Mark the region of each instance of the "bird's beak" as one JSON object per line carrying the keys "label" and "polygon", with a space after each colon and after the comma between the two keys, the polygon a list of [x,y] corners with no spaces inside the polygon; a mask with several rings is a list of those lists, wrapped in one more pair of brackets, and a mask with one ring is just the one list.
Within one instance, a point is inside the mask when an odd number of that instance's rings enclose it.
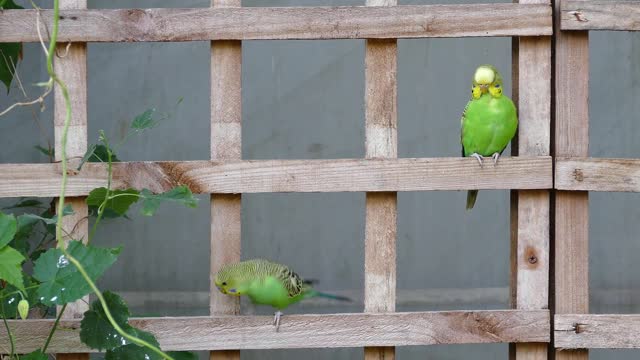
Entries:
{"label": "bird's beak", "polygon": [[479,86],[481,90],[482,93],[486,93],[488,91],[489,85],[487,84],[479,84]]}
{"label": "bird's beak", "polygon": [[221,292],[221,293],[226,294],[226,292],[222,287],[218,286],[215,287]]}

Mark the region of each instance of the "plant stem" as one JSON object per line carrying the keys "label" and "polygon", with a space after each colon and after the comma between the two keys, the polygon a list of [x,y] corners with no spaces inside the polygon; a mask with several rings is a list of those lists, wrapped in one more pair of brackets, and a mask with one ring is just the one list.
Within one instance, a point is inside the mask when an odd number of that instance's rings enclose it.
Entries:
{"label": "plant stem", "polygon": [[6,319],[6,315],[4,309],[4,303],[0,303],[0,307],[2,311],[3,316],[2,317],[10,342],[11,349],[11,353],[9,359],[13,359],[15,355],[15,347],[13,335]]}
{"label": "plant stem", "polygon": [[64,304],[61,309],[57,316],[53,326],[50,332],[42,350],[44,354],[49,345],[54,333],[58,326],[60,320],[68,304]]}
{"label": "plant stem", "polygon": [[105,198],[101,205],[99,207],[97,216],[91,231],[87,240],[87,244],[91,241],[103,216],[104,211],[106,204],[109,199],[109,195],[111,190],[112,176],[112,152],[107,138],[104,134],[104,132],[101,132],[101,137],[107,151],[107,156],[108,174],[106,191]]}
{"label": "plant stem", "polygon": [[[53,69],[53,57],[55,53],[59,22],[59,0],[54,0],[53,30],[50,39],[49,50],[47,58],[47,71],[53,81],[60,87],[65,103],[66,112],[61,141],[61,155],[62,180],[57,213],[59,214],[56,225],[56,238],[58,243],[58,247],[72,264],[76,267],[98,298],[109,321],[116,331],[125,338],[138,345],[146,347],[150,349],[165,359],[170,360],[174,359],[166,354],[158,348],[141,339],[130,335],[123,331],[113,318],[102,294],[85,270],[81,263],[67,252],[62,236],[62,223],[64,204],[64,199],[67,181],[67,159],[66,154],[67,138],[71,115],[71,105],[66,85],[58,78]],[[111,182],[111,155],[109,151],[109,176],[108,185],[110,188]]]}
{"label": "plant stem", "polygon": [[166,354],[160,349],[145,341],[127,333],[118,325],[112,315],[102,294],[95,284],[91,279],[84,268],[79,261],[66,252],[66,249],[63,249],[64,254],[70,262],[74,264],[78,270],[92,289],[102,306],[105,314],[110,323],[121,336],[138,345],[146,347],[159,355],[166,360],[173,360],[173,358]]}

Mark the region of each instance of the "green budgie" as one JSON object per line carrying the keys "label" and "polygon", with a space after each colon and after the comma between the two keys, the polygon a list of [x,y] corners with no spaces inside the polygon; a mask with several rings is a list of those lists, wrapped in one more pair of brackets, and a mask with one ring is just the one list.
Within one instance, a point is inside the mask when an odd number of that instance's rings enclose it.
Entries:
{"label": "green budgie", "polygon": [[320,292],[313,289],[309,281],[303,281],[300,276],[284,265],[261,259],[253,259],[223,266],[215,276],[215,286],[224,294],[235,296],[247,295],[254,304],[269,305],[277,309],[274,318],[274,324],[278,332],[280,321],[281,311],[290,305],[311,297],[322,297],[344,301],[352,301],[348,298]]}
{"label": "green budgie", "polygon": [[[465,107],[461,120],[461,140],[463,157],[471,156],[476,158],[482,168],[484,156],[491,156],[495,167],[501,154],[515,135],[518,124],[516,108],[512,100],[503,94],[502,85],[503,87],[502,77],[495,67],[491,65],[480,65],[475,72],[472,84],[472,98]],[[479,190],[469,190],[467,196],[466,210],[473,208]]]}

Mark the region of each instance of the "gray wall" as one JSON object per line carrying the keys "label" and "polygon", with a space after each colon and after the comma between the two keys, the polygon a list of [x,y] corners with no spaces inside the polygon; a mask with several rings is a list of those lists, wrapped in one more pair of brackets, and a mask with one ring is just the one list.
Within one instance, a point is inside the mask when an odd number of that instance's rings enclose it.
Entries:
{"label": "gray wall", "polygon": [[[246,41],[243,46],[243,158],[250,159],[358,158],[364,156],[364,42],[359,40],[337,41]],[[89,140],[96,143],[100,128],[117,140],[133,117],[151,106],[173,115],[150,133],[130,140],[117,154],[123,160],[201,160],[209,158],[209,42],[89,45]],[[398,290],[430,289],[439,295],[452,289],[499,288],[474,302],[433,300],[421,304],[399,303],[398,310],[506,308],[509,264],[508,191],[482,191],[473,212],[464,212],[465,192],[400,193],[399,198],[398,243]],[[364,193],[337,194],[260,194],[243,196],[243,258],[264,257],[289,264],[301,275],[318,279],[323,290],[363,290]],[[104,289],[141,292],[176,291],[184,296],[174,301],[138,303],[134,310],[139,314],[204,315],[208,312],[206,299],[196,295],[209,291],[209,209],[206,195],[197,210],[165,205],[153,219],[134,215],[131,220],[105,222],[95,242],[103,246],[125,244],[123,255],[100,283]],[[509,78],[510,70],[510,38],[470,39],[399,40],[399,157],[459,156],[459,116],[468,98],[469,80],[476,64],[493,63]],[[591,36],[591,156],[640,157],[636,116],[640,109],[640,34],[600,32]],[[640,299],[637,255],[640,251],[638,194],[595,193],[591,195],[591,279],[593,312],[640,312]],[[22,108],[0,120],[0,162],[47,162],[32,146],[52,139],[50,100],[44,112]],[[398,348],[400,359],[505,359],[507,345],[468,345]],[[303,354],[310,359],[348,359],[360,356],[362,349],[335,350],[244,352],[243,359],[294,359]],[[31,97],[39,91],[32,84],[46,78],[39,46],[27,43],[19,74]],[[90,7],[205,7],[209,1],[97,1],[89,1]],[[250,0],[244,6],[339,5],[360,4],[364,1],[276,0]],[[362,303],[340,306],[310,303],[293,306],[286,313],[362,311]],[[593,351],[593,359],[636,359],[640,352]],[[23,97],[14,88],[9,96],[0,95],[0,107]],[[246,313],[271,314],[270,308],[255,308],[244,302],[243,308]],[[174,105],[181,96],[185,101],[175,109]]]}

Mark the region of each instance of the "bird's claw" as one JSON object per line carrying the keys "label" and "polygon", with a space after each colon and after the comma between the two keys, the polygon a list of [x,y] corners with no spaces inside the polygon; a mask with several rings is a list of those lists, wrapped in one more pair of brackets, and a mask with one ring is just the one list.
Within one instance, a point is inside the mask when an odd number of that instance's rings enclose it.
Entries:
{"label": "bird's claw", "polygon": [[494,167],[497,164],[498,160],[500,157],[500,153],[497,152],[492,155],[492,156]]}
{"label": "bird's claw", "polygon": [[477,153],[474,153],[470,155],[475,158],[476,158],[478,162],[480,167],[483,168],[483,157]]}
{"label": "bird's claw", "polygon": [[274,314],[274,319],[273,324],[276,328],[276,332],[280,331],[279,330],[280,323],[280,319],[282,314],[282,312],[278,311]]}

